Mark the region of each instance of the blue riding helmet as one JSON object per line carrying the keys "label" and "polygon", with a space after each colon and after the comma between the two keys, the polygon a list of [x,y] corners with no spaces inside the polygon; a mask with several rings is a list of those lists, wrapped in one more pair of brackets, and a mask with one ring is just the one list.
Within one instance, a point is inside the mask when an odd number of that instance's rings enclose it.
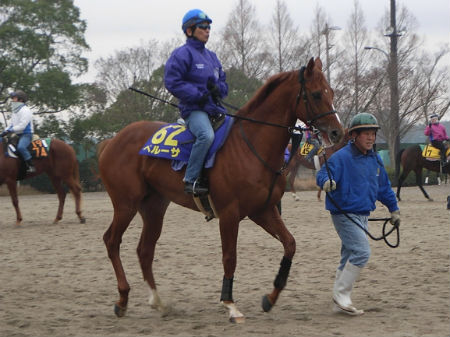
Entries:
{"label": "blue riding helmet", "polygon": [[188,28],[202,22],[207,21],[208,23],[212,23],[212,20],[208,17],[206,13],[199,9],[192,9],[185,14],[182,20],[182,29],[185,34],[187,29]]}

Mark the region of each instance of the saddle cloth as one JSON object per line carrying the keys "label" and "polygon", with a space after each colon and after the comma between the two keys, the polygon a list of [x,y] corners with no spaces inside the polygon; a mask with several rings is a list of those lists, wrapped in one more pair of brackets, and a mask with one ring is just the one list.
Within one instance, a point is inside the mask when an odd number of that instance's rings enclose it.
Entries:
{"label": "saddle cloth", "polygon": [[[195,139],[194,135],[190,132],[184,124],[176,123],[172,123],[163,126],[151,137],[147,141],[138,154],[144,155],[172,160],[172,168],[176,171],[180,170],[187,164],[193,144]],[[221,126],[215,131],[215,139],[209,150],[206,158],[204,168],[211,168],[214,164],[216,153],[223,145],[233,124],[233,119],[229,116],[225,116],[225,120]]]}
{"label": "saddle cloth", "polygon": [[[33,159],[37,159],[49,156],[48,155],[51,139],[49,138],[44,139],[38,138],[33,140],[27,148],[31,155]],[[5,149],[5,156],[13,158],[20,158],[17,149],[17,140],[9,143]]]}
{"label": "saddle cloth", "polygon": [[[426,144],[428,145],[425,145],[422,152],[422,156],[428,160],[434,161],[435,160],[440,160],[440,150],[430,144]],[[446,153],[447,159],[450,155],[450,147],[449,149],[447,149]]]}

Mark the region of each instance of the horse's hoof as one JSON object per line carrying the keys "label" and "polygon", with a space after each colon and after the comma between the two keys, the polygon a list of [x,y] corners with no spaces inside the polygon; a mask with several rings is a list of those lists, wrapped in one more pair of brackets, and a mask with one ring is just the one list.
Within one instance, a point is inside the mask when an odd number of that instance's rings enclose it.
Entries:
{"label": "horse's hoof", "polygon": [[80,220],[80,224],[85,224],[86,222],[86,218],[85,217],[81,217]]}
{"label": "horse's hoof", "polygon": [[125,316],[126,310],[128,309],[120,307],[117,303],[114,306],[114,311],[117,317],[121,317]]}
{"label": "horse's hoof", "polygon": [[428,198],[428,201],[433,202],[434,200],[432,198]]}
{"label": "horse's hoof", "polygon": [[231,323],[235,323],[239,324],[241,323],[245,323],[245,317],[243,316],[241,317],[230,317],[229,319]]}
{"label": "horse's hoof", "polygon": [[273,306],[268,297],[268,295],[264,295],[262,298],[262,307],[264,312],[269,312],[272,308]]}

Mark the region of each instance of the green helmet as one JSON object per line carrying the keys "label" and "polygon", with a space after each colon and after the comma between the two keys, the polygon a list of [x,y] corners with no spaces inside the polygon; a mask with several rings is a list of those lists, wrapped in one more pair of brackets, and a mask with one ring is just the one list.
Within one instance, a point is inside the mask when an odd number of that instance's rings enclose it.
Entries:
{"label": "green helmet", "polygon": [[368,113],[359,113],[354,116],[351,121],[349,128],[349,132],[351,132],[358,129],[378,129],[380,128],[377,120],[372,114]]}

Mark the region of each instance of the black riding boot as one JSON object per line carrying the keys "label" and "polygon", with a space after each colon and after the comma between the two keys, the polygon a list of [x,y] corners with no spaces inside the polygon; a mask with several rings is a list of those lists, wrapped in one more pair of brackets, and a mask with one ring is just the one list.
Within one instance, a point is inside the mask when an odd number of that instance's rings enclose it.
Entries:
{"label": "black riding boot", "polygon": [[27,173],[32,173],[36,172],[36,170],[33,164],[31,159],[30,159],[26,161],[27,169]]}

